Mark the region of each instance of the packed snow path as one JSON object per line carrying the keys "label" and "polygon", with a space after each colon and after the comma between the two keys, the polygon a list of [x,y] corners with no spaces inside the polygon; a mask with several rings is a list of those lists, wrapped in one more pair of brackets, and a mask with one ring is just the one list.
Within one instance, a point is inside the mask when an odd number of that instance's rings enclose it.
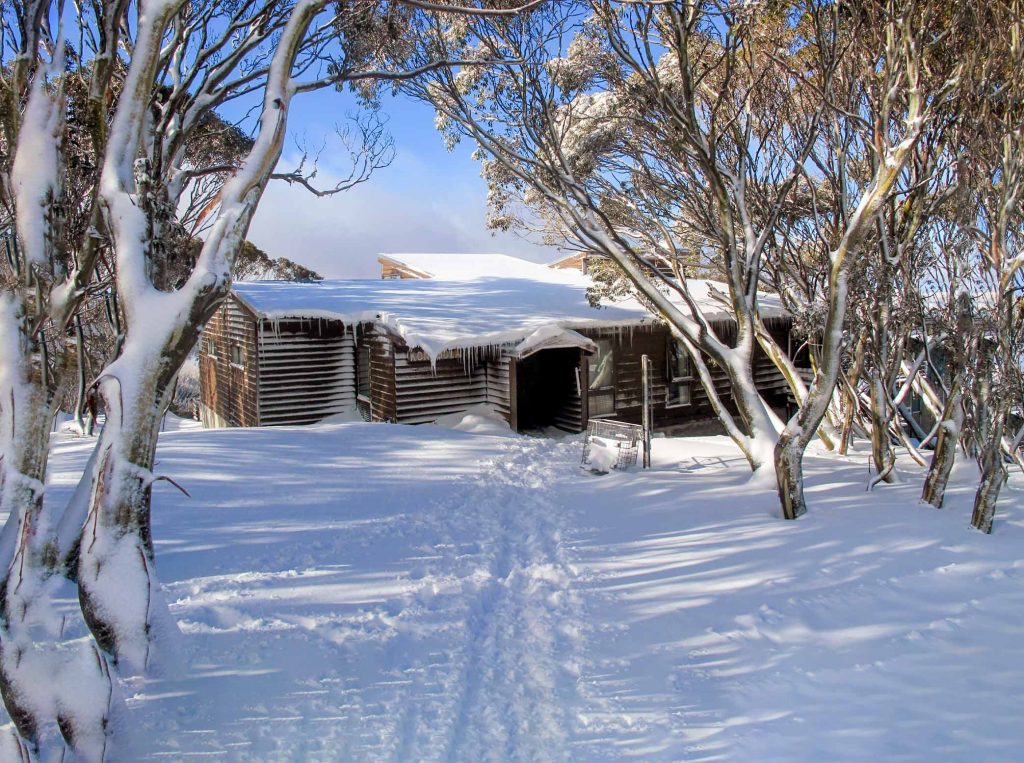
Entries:
{"label": "packed snow path", "polygon": [[[423,447],[424,429],[356,427],[357,439],[342,456],[314,446],[316,465],[281,432],[221,432],[206,435],[253,445],[275,472],[244,468],[217,488],[219,509],[242,509],[228,497],[233,491],[254,513],[239,524],[200,520],[190,553],[208,546],[218,573],[179,579],[172,560],[161,566],[173,612],[192,647],[193,672],[180,681],[168,679],[141,685],[131,701],[152,726],[146,736],[159,743],[153,757],[220,756],[228,760],[569,760],[581,629],[561,527],[569,516],[552,501],[550,486],[578,464],[580,445],[517,437],[481,438],[436,429],[434,446]],[[189,708],[180,723],[143,707],[154,703]],[[162,560],[174,558],[184,540],[157,550]],[[336,435],[308,430],[313,441],[339,442]],[[203,454],[181,451],[182,459],[206,460]],[[263,507],[251,504],[270,495],[280,496]],[[162,699],[189,694],[187,702]],[[211,535],[224,534],[223,547]],[[265,485],[253,491],[253,478]]]}
{"label": "packed snow path", "polygon": [[[188,487],[191,500],[161,482],[156,489],[154,521],[159,574],[181,632],[180,665],[124,686],[130,716],[119,726],[120,760],[319,761],[518,761],[537,760],[748,761],[1018,761],[1024,741],[1024,483],[1013,474],[992,537],[967,530],[971,494],[966,473],[954,481],[947,508],[938,512],[917,502],[920,475],[905,463],[906,482],[865,492],[867,455],[807,458],[811,512],[796,523],[781,522],[771,486],[751,485],[742,459],[725,438],[656,440],[654,470],[593,477],[579,471],[579,443],[448,431],[438,427],[351,424],[289,429],[170,432],[161,439],[157,469]],[[92,443],[62,438],[53,455],[52,499],[67,497]]]}

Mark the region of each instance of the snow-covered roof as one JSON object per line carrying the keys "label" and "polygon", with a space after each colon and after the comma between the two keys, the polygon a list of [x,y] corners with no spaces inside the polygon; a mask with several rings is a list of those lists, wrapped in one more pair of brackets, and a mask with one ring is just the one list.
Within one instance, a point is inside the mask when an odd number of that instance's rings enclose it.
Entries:
{"label": "snow-covered roof", "polygon": [[486,278],[470,280],[329,280],[313,283],[273,282],[236,282],[235,293],[260,316],[271,319],[293,317],[338,319],[348,323],[377,322],[403,338],[410,347],[419,347],[434,358],[446,350],[519,342],[544,326],[571,328],[634,326],[655,323],[655,318],[637,304],[593,308],[586,299],[586,283],[573,284],[516,278]]}
{"label": "snow-covered roof", "polygon": [[584,257],[595,256],[593,253],[577,251],[571,251],[546,264],[546,267],[553,268],[560,268],[565,263],[569,263],[578,258]]}
{"label": "snow-covered roof", "polygon": [[[575,271],[561,271],[504,255],[404,254],[399,261],[427,272],[428,263],[445,277],[398,280],[328,280],[312,283],[263,281],[236,283],[234,289],[239,298],[263,319],[318,318],[341,320],[347,323],[376,322],[434,358],[448,350],[522,342],[542,328],[569,329],[627,327],[653,324],[658,320],[634,298],[605,303],[597,309],[587,300],[587,289],[593,284],[589,277]],[[689,289],[708,319],[721,320],[732,316],[715,294],[727,294],[726,285],[691,278]],[[783,315],[778,298],[765,294],[760,297],[763,316]],[[689,313],[677,297],[680,308]]]}
{"label": "snow-covered roof", "polygon": [[575,348],[580,349],[589,354],[595,354],[598,350],[598,345],[593,340],[573,330],[554,326],[542,326],[528,336],[514,348],[513,355],[521,359],[546,349],[563,348]]}
{"label": "snow-covered roof", "polygon": [[423,276],[439,280],[469,280],[485,277],[570,281],[571,275],[551,273],[547,265],[532,262],[508,255],[493,253],[379,253],[380,258]]}

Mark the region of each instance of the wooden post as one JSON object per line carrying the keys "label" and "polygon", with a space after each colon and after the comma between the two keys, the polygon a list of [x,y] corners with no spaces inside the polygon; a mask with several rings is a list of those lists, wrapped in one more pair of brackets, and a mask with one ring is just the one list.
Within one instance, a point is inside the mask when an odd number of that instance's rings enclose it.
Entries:
{"label": "wooden post", "polygon": [[510,417],[510,427],[513,432],[519,432],[518,392],[517,376],[518,372],[518,364],[516,358],[510,358],[508,367],[509,377],[509,395]]}
{"label": "wooden post", "polygon": [[651,462],[651,438],[652,420],[651,397],[651,361],[649,356],[645,354],[641,358],[642,364],[642,425],[643,447],[643,468],[650,468]]}

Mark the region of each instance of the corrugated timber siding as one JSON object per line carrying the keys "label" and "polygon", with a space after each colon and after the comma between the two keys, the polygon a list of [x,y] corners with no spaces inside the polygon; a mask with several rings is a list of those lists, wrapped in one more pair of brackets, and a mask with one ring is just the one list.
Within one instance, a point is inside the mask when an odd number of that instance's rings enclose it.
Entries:
{"label": "corrugated timber siding", "polygon": [[484,365],[477,365],[473,368],[468,367],[461,357],[440,357],[433,366],[428,360],[409,361],[407,349],[395,347],[395,387],[397,399],[397,421],[404,423],[425,423],[447,414],[459,412],[487,401],[487,379]]}
{"label": "corrugated timber siding", "polygon": [[[704,390],[696,376],[691,383],[691,405],[672,407],[666,406],[668,387],[666,364],[669,333],[666,327],[653,327],[629,331],[587,330],[581,328],[580,332],[594,339],[607,338],[614,341],[616,402],[614,419],[639,424],[642,416],[642,381],[641,358],[645,353],[651,358],[652,373],[653,418],[655,427],[668,427],[714,415]],[[788,398],[788,385],[782,375],[767,356],[757,347],[754,358],[754,378],[759,390],[770,404],[784,406]],[[724,372],[709,363],[711,374],[720,398],[731,408],[731,387]],[[715,323],[715,329],[724,340],[732,341],[735,331],[727,324]],[[781,325],[772,327],[774,332],[783,330]]]}
{"label": "corrugated timber siding", "polygon": [[[570,385],[569,396],[566,404],[556,413],[554,423],[556,427],[564,431],[575,433],[582,432],[584,428],[584,408],[575,379],[570,379]],[[582,387],[582,376],[579,385]],[[580,372],[582,374],[582,366]]]}
{"label": "corrugated timber siding", "polygon": [[260,424],[265,425],[291,425],[313,423],[355,405],[355,372],[354,341],[351,331],[339,336],[343,330],[340,323],[324,333],[308,330],[306,322],[290,321],[278,324],[264,322],[260,336]]}
{"label": "corrugated timber siding", "polygon": [[[206,324],[201,337],[199,354],[201,397],[204,406],[215,412],[220,419],[232,426],[256,426],[258,422],[258,388],[257,321],[229,295]],[[231,345],[242,347],[243,359],[242,367],[231,362]],[[210,339],[216,344],[216,356],[212,356],[209,351]]]}
{"label": "corrugated timber siding", "polygon": [[511,421],[509,366],[510,360],[509,355],[503,355],[497,358],[489,360],[485,365],[486,387],[486,402],[494,408],[509,422]]}
{"label": "corrugated timber siding", "polygon": [[371,419],[375,421],[395,421],[397,417],[397,410],[395,380],[395,359],[394,348],[388,336],[376,330],[365,332],[363,340],[369,343],[370,355]]}

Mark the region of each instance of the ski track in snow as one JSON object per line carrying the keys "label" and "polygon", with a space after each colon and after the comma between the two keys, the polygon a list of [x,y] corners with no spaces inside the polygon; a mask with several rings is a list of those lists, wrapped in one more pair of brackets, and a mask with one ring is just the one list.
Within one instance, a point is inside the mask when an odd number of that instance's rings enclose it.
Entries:
{"label": "ski track in snow", "polygon": [[[413,570],[418,582],[405,595],[404,612],[422,638],[410,652],[428,655],[396,674],[387,696],[380,699],[382,712],[366,718],[365,737],[382,740],[379,747],[348,750],[354,759],[366,753],[400,761],[490,761],[567,759],[567,730],[571,728],[578,634],[576,598],[570,588],[573,576],[561,538],[563,518],[545,494],[555,468],[543,465],[556,455],[558,467],[578,458],[576,449],[548,441],[510,439],[500,456],[479,463],[479,475],[454,499],[436,502],[418,522],[434,526],[436,540]],[[433,638],[439,640],[435,649],[423,648]]]}
{"label": "ski track in snow", "polygon": [[[918,504],[918,479],[864,493],[866,454],[807,458],[811,511],[797,523],[781,522],[771,486],[751,484],[742,459],[724,438],[656,439],[654,469],[591,478],[578,470],[580,441],[464,434],[435,427],[348,424],[306,428],[172,433],[160,442],[161,470],[185,481],[193,500],[161,485],[155,498],[154,533],[165,596],[182,632],[180,662],[166,661],[151,678],[123,681],[129,713],[118,733],[119,761],[331,762],[336,761],[801,761],[1014,762],[1020,759],[1024,710],[1024,479],[1012,474],[992,537],[969,531],[972,467],[964,464],[942,512]],[[88,441],[67,440],[55,449],[52,494],[57,501],[69,492],[90,451]],[[9,734],[0,728],[0,761],[12,757]],[[57,604],[71,613],[77,602],[70,586]]]}
{"label": "ski track in snow", "polygon": [[[573,575],[561,542],[563,515],[546,496],[552,476],[543,466],[564,445],[515,442],[503,463],[492,463],[478,487],[462,507],[452,507],[451,516],[459,516],[460,509],[471,508],[463,517],[485,529],[483,535],[493,540],[484,553],[490,563],[487,576],[469,607],[456,715],[443,757],[452,760],[526,760],[561,759],[567,757],[567,733],[571,726],[569,714],[574,706],[575,658],[579,630],[576,598],[570,587]],[[413,759],[415,749],[405,749],[400,759]]]}
{"label": "ski track in snow", "polygon": [[[385,595],[384,603],[368,603],[356,612],[288,611],[288,602],[313,602],[344,566],[344,545],[337,559],[339,569],[286,569],[214,575],[167,585],[183,633],[207,638],[237,652],[203,655],[213,662],[251,663],[250,679],[259,680],[261,671],[276,672],[279,660],[323,660],[327,675],[302,678],[288,695],[246,705],[247,711],[218,727],[202,728],[202,703],[193,717],[178,724],[146,716],[162,750],[148,753],[153,760],[206,755],[225,760],[304,760],[489,761],[568,760],[581,648],[579,602],[572,588],[574,573],[562,538],[567,515],[549,499],[551,483],[577,471],[579,444],[518,437],[492,439],[457,490],[447,490],[442,497],[394,515],[382,525],[337,519],[334,529],[351,528],[348,544],[370,546],[414,540],[399,577],[372,581]],[[137,701],[176,689],[140,686]],[[221,680],[244,680],[246,671],[234,666]],[[367,671],[383,663],[391,668],[385,676]],[[215,680],[219,673],[211,664],[208,677]]]}

